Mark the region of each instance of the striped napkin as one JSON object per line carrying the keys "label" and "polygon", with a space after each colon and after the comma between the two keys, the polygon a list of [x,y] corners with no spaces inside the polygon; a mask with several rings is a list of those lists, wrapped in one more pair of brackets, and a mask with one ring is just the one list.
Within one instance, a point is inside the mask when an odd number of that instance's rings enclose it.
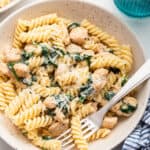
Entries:
{"label": "striped napkin", "polygon": [[149,97],[149,101],[145,112],[141,120],[133,132],[128,136],[123,145],[123,146],[122,150],[150,150],[150,99]]}

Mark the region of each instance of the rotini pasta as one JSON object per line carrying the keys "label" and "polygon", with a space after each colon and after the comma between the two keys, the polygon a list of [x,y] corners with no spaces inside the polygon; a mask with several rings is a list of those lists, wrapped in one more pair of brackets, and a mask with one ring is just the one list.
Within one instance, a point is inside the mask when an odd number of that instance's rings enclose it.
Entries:
{"label": "rotini pasta", "polygon": [[22,48],[23,45],[22,42],[21,42],[19,37],[21,33],[26,31],[27,29],[27,22],[23,20],[19,19],[21,20],[18,20],[17,26],[15,30],[15,35],[14,36],[13,47],[16,48]]}
{"label": "rotini pasta", "polygon": [[49,116],[41,116],[43,117],[38,117],[31,120],[32,119],[30,119],[26,121],[25,122],[25,126],[26,130],[30,131],[41,127],[45,127],[51,124],[52,122],[52,118]]}
{"label": "rotini pasta", "polygon": [[55,149],[60,150],[61,150],[61,142],[57,140],[49,139],[47,139],[43,137],[43,138],[38,135],[38,131],[37,130],[33,130],[27,133],[29,134],[27,135],[30,140],[31,140],[34,145],[35,143],[35,145],[45,149],[52,150],[57,150]]}
{"label": "rotini pasta", "polygon": [[126,62],[122,60],[114,55],[108,54],[107,56],[107,54],[103,56],[99,56],[95,59],[91,60],[92,61],[91,66],[92,69],[104,68],[113,67],[120,69],[122,72],[126,72],[125,71]]}
{"label": "rotini pasta", "polygon": [[0,3],[0,8],[4,7],[5,6],[10,3],[10,0],[1,0]]}
{"label": "rotini pasta", "polygon": [[100,129],[93,134],[93,135],[88,138],[88,141],[91,142],[97,140],[101,138],[103,138],[110,134],[111,130],[106,128],[102,128]]}
{"label": "rotini pasta", "polygon": [[51,150],[61,150],[61,142],[56,138],[69,128],[71,128],[72,139],[77,149],[84,150],[88,150],[88,145],[86,141],[90,142],[107,136],[116,125],[120,117],[127,117],[133,114],[137,107],[137,100],[129,95],[124,98],[114,106],[111,109],[104,118],[102,127],[88,139],[85,140],[81,129],[80,119],[84,118],[100,109],[112,99],[112,98],[120,89],[127,82],[128,74],[132,68],[133,60],[132,51],[130,46],[122,44],[114,37],[110,34],[104,31],[87,20],[83,20],[81,24],[62,17],[58,17],[57,14],[50,14],[43,16],[27,20],[19,19],[15,29],[12,52],[10,56],[10,51],[6,51],[0,55],[0,111],[4,112],[7,117],[9,117],[13,124],[36,146],[42,149]]}
{"label": "rotini pasta", "polygon": [[29,20],[29,24],[28,27],[29,25],[29,30],[31,30],[40,26],[54,24],[52,23],[57,23],[58,22],[58,18],[56,14],[50,14],[48,15],[47,15],[39,17],[36,18],[31,20],[30,22]]}
{"label": "rotini pasta", "polygon": [[76,115],[77,114],[80,118],[84,118],[90,114],[96,112],[97,111],[97,107],[95,103],[89,103],[84,105],[77,111]]}
{"label": "rotini pasta", "polygon": [[40,114],[43,110],[44,109],[42,104],[40,103],[36,104],[33,105],[33,106],[26,110],[22,112],[21,112],[12,118],[12,119],[14,123],[14,124],[19,125],[23,124],[26,120],[32,119],[40,115]]}
{"label": "rotini pasta", "polygon": [[8,104],[13,100],[14,100],[16,96],[16,92],[14,88],[14,87],[11,82],[7,81],[9,82],[6,82],[1,84],[3,92],[3,93],[5,96],[5,98],[8,103]]}
{"label": "rotini pasta", "polygon": [[76,145],[79,150],[88,150],[88,145],[86,141],[83,136],[82,132],[81,127],[79,116],[76,116],[72,118],[71,123],[71,133],[74,141]]}

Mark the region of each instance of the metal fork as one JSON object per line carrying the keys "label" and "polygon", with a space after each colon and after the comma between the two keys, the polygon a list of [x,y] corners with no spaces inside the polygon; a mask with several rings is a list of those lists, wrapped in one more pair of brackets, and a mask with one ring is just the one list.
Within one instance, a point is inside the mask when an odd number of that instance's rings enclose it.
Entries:
{"label": "metal fork", "polygon": [[[139,69],[129,80],[121,90],[113,97],[109,103],[108,103],[98,111],[89,116],[84,119],[81,120],[81,125],[84,137],[86,139],[88,138],[100,128],[103,121],[103,119],[105,115],[113,105],[114,105],[121,99],[125,96],[135,88],[145,81],[146,80],[150,78],[150,59],[144,63]],[[68,129],[67,131],[62,134],[58,137],[56,138],[62,142],[62,147],[63,149],[68,150],[72,149],[75,145],[74,146],[73,140],[71,134],[71,129]]]}

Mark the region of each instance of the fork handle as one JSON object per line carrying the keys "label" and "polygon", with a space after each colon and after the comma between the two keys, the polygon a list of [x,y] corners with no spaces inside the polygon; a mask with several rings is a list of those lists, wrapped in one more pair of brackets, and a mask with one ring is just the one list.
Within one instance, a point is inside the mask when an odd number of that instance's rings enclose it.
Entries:
{"label": "fork handle", "polygon": [[146,80],[150,78],[150,59],[148,59],[138,70],[129,80],[120,90],[111,100],[110,102],[105,105],[102,109],[101,113],[103,112],[104,114],[108,112],[109,109],[113,106],[125,96],[130,92],[137,87]]}

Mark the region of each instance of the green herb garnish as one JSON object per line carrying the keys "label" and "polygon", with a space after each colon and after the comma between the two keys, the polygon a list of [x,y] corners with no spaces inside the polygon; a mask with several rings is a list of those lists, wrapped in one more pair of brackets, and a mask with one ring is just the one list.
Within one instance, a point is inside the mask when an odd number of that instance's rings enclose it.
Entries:
{"label": "green herb garnish", "polygon": [[86,99],[87,97],[91,95],[94,91],[94,88],[92,86],[92,81],[93,83],[91,76],[90,76],[88,80],[86,85],[82,85],[79,90],[80,94],[79,95],[79,100],[82,104]]}
{"label": "green herb garnish", "polygon": [[45,46],[41,46],[42,50],[42,54],[43,56],[47,56],[49,53],[49,49]]}
{"label": "green herb garnish", "polygon": [[112,99],[115,94],[113,91],[108,91],[104,93],[104,98],[108,100],[108,101]]}
{"label": "green herb garnish", "polygon": [[50,140],[53,139],[49,136],[42,136],[42,139],[45,140]]}
{"label": "green herb garnish", "polygon": [[69,31],[69,33],[72,29],[80,26],[80,24],[76,22],[71,23],[68,27],[67,27]]}
{"label": "green herb garnish", "polygon": [[61,111],[62,109],[62,112],[66,115],[69,111],[69,106],[70,100],[68,96],[63,94],[58,94],[60,95],[55,95],[55,100],[58,108],[59,107]]}
{"label": "green herb garnish", "polygon": [[127,81],[128,81],[128,77],[127,76],[123,76],[121,82],[121,86],[124,86]]}
{"label": "green herb garnish", "polygon": [[31,79],[33,80],[31,81],[35,81],[36,83],[37,79],[36,75],[32,75]]}
{"label": "green herb garnish", "polygon": [[14,68],[15,63],[10,62],[10,63],[7,64],[7,65],[9,69],[12,73],[16,79],[17,80],[19,81],[19,78]]}
{"label": "green herb garnish", "polygon": [[74,60],[78,62],[83,61],[87,61],[88,65],[90,65],[91,61],[90,62],[91,56],[89,55],[83,55],[83,56],[78,53],[74,54],[72,56]]}
{"label": "green herb garnish", "polygon": [[25,51],[23,51],[21,57],[22,55],[22,60],[25,61],[32,57],[33,55],[32,51],[31,53],[29,53]]}
{"label": "green herb garnish", "polygon": [[123,103],[120,107],[120,110],[125,113],[129,113],[129,108],[127,104]]}
{"label": "green herb garnish", "polygon": [[125,113],[131,113],[135,111],[137,107],[138,106],[133,106],[129,104],[124,103],[120,106],[120,110]]}

